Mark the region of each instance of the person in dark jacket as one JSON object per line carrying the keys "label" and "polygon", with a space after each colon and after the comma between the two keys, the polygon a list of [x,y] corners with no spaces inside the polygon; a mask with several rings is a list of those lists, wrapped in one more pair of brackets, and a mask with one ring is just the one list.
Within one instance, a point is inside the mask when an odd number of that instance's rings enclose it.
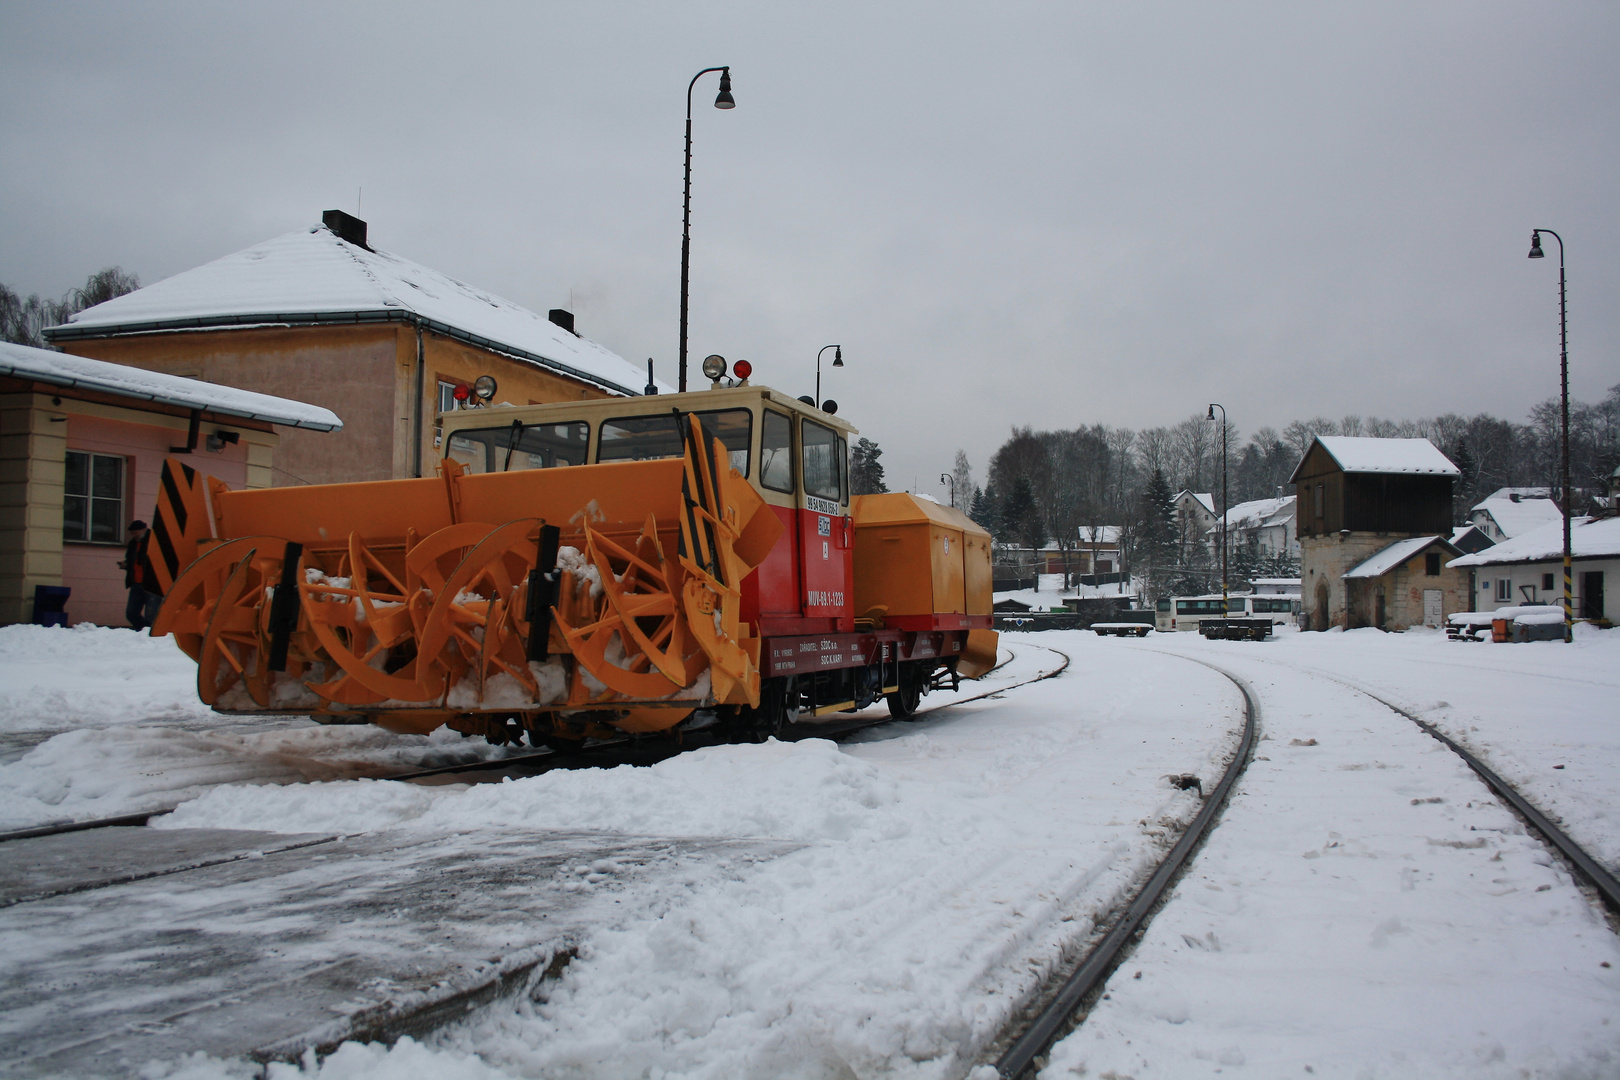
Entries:
{"label": "person in dark jacket", "polygon": [[150,533],[145,521],[135,520],[128,526],[125,558],[117,564],[125,573],[125,586],[129,590],[125,614],[130,627],[139,631],[146,629],[154,620],[162,601],[162,594],[153,580],[151,568],[146,556]]}

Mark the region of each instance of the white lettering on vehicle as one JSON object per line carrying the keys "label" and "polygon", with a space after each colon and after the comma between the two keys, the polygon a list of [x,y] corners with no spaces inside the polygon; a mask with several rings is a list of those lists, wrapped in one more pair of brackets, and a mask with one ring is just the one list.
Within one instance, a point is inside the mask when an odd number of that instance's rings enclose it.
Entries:
{"label": "white lettering on vehicle", "polygon": [[834,666],[843,662],[843,653],[836,653],[834,654],[822,654],[820,658],[820,664],[823,666]]}
{"label": "white lettering on vehicle", "polygon": [[839,512],[836,504],[829,501],[811,496],[806,496],[806,509],[822,514],[835,515]]}
{"label": "white lettering on vehicle", "polygon": [[819,590],[808,590],[806,596],[806,605],[813,607],[843,607],[845,603],[845,594],[841,591]]}

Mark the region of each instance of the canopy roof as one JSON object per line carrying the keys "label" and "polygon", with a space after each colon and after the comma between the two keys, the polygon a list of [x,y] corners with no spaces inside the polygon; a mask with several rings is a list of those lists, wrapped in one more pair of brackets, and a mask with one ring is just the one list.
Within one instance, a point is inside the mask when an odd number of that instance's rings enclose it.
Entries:
{"label": "canopy roof", "polygon": [[118,396],[321,431],[337,431],[344,425],[339,417],[328,409],[288,399],[172,375],[32,347],[0,342],[0,373],[56,386],[88,389]]}

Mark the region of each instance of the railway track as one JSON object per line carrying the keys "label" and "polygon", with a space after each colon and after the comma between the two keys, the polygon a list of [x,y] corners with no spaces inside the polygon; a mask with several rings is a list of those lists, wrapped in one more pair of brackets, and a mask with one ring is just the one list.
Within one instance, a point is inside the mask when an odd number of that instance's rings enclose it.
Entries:
{"label": "railway track", "polygon": [[[1190,827],[1104,934],[994,1061],[997,1074],[1007,1080],[1032,1076],[1052,1045],[1084,1022],[1084,1010],[1104,989],[1106,981],[1121,962],[1208,833],[1253,750],[1260,705],[1244,678],[1214,663],[1165,650],[1150,650],[1200,664],[1230,679],[1244,694],[1246,719],[1243,742],[1216,789]],[[1302,674],[1328,679],[1373,701],[1410,722],[1457,755],[1525,826],[1614,917],[1620,916],[1620,880],[1523,795],[1463,745],[1410,710],[1331,673],[1278,664]],[[1278,662],[1259,657],[1264,664]]]}
{"label": "railway track", "polygon": [[[471,783],[488,783],[539,775],[555,769],[611,768],[622,765],[652,765],[684,751],[722,743],[702,728],[680,743],[665,738],[615,739],[568,751],[541,750],[494,759],[381,775],[369,779],[409,782],[431,781],[443,777],[463,777]],[[1027,647],[1053,653],[1061,659],[1056,667],[1023,680],[920,708],[903,722],[872,709],[873,716],[824,723],[791,725],[784,735],[784,742],[810,738],[827,738],[839,741],[860,732],[889,723],[920,721],[939,711],[994,696],[1062,674],[1071,662],[1066,653],[1032,643]],[[51,824],[0,833],[0,843],[105,828],[142,826],[173,811],[172,806],[114,816]],[[992,668],[992,675],[1016,658],[1016,653]]]}

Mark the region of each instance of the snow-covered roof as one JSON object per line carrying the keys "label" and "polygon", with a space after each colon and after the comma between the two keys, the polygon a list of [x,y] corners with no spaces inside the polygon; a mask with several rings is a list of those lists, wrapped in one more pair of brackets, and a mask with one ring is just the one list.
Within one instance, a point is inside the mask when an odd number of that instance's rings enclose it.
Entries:
{"label": "snow-covered roof", "polygon": [[1284,586],[1289,585],[1300,586],[1302,582],[1301,577],[1261,577],[1249,579],[1254,586]]}
{"label": "snow-covered roof", "polygon": [[1533,487],[1502,487],[1491,493],[1486,499],[1508,499],[1515,495],[1525,498],[1551,498],[1552,490],[1548,487]]}
{"label": "snow-covered roof", "polygon": [[[1493,547],[1452,561],[1449,565],[1467,567],[1561,560],[1563,551],[1562,520],[1555,520],[1521,535],[1505,540]],[[1571,547],[1573,559],[1620,558],[1620,517],[1608,517],[1595,520],[1582,516],[1571,519]]]}
{"label": "snow-covered roof", "polygon": [[1117,544],[1121,531],[1121,526],[1105,525],[1101,526],[1080,526],[1077,530],[1078,541],[1083,544]]}
{"label": "snow-covered roof", "polygon": [[1459,468],[1428,440],[1423,438],[1404,439],[1333,436],[1316,436],[1317,440],[1345,473],[1413,474],[1459,476]]}
{"label": "snow-covered roof", "polygon": [[87,309],[44,333],[54,342],[124,333],[273,324],[346,323],[399,320],[413,322],[480,347],[503,352],[618,393],[635,395],[645,383],[645,371],[599,344],[566,331],[541,314],[396,255],[346,242],[322,224],[274,238]]}
{"label": "snow-covered roof", "polygon": [[0,373],[67,388],[83,388],[128,398],[323,431],[341,430],[343,421],[329,409],[288,399],[157,372],[32,347],[0,342]]}
{"label": "snow-covered roof", "polygon": [[1561,521],[1562,511],[1550,498],[1522,497],[1516,500],[1509,497],[1491,497],[1471,508],[1470,515],[1489,514],[1503,534],[1510,538],[1526,533],[1551,521]]}
{"label": "snow-covered roof", "polygon": [[1346,579],[1380,577],[1432,545],[1442,545],[1450,551],[1457,551],[1444,538],[1437,536],[1425,536],[1395,541],[1348,571],[1342,576]]}
{"label": "snow-covered roof", "polygon": [[1291,495],[1280,498],[1273,498],[1247,501],[1231,507],[1225,515],[1228,529],[1257,528],[1272,525],[1282,525],[1293,517],[1297,496]]}
{"label": "snow-covered roof", "polygon": [[1191,498],[1201,505],[1205,511],[1212,515],[1216,514],[1212,495],[1208,493],[1196,493],[1184,489],[1175,496],[1173,501],[1178,503],[1185,498]]}

